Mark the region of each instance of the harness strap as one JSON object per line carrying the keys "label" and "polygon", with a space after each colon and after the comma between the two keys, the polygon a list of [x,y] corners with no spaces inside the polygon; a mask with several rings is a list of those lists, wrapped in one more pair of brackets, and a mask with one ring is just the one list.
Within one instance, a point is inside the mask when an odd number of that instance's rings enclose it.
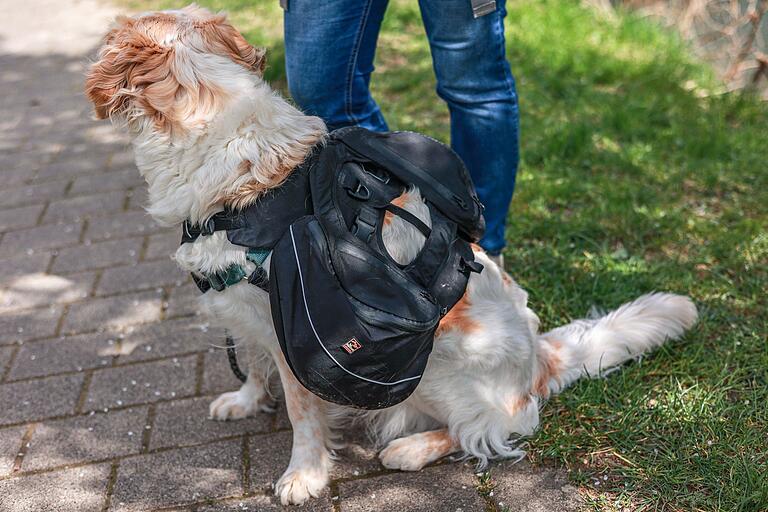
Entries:
{"label": "harness strap", "polygon": [[416,216],[404,209],[391,203],[385,206],[385,209],[391,213],[400,217],[415,227],[428,239],[432,231],[430,227],[428,226]]}
{"label": "harness strap", "polygon": [[237,378],[242,382],[246,382],[247,377],[241,370],[237,361],[236,346],[233,338],[229,334],[226,337],[226,347],[229,362],[231,370],[235,376]]}
{"label": "harness strap", "polygon": [[226,212],[222,211],[215,214],[201,224],[191,224],[189,220],[186,220],[183,225],[181,244],[194,242],[200,236],[206,236],[211,235],[216,231],[225,231],[241,227],[241,223],[234,217],[228,216]]}
{"label": "harness strap", "polygon": [[241,265],[237,264],[232,264],[225,269],[219,272],[198,274],[192,273],[192,278],[200,291],[204,293],[211,289],[221,292],[228,287],[238,283],[245,279],[250,283],[268,292],[269,290],[269,281],[266,270],[262,265],[271,251],[267,249],[263,249],[249,248],[246,252],[246,259],[256,265],[256,269],[249,275]]}
{"label": "harness strap", "polygon": [[191,277],[192,277],[193,281],[200,291],[201,293],[205,293],[212,288],[209,282],[206,278],[198,276],[194,273],[190,273]]}
{"label": "harness strap", "polygon": [[374,207],[367,205],[363,205],[354,221],[351,232],[366,244],[370,242],[376,230],[379,220],[379,211]]}

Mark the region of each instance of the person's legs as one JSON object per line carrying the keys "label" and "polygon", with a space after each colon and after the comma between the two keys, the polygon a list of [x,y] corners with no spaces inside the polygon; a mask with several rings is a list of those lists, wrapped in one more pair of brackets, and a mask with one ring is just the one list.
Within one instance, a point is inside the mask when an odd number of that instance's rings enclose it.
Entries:
{"label": "person's legs", "polygon": [[480,199],[485,204],[486,234],[479,244],[491,255],[499,254],[505,244],[504,234],[506,217],[513,193],[519,157],[518,136],[519,117],[515,82],[506,59],[503,20],[506,14],[503,0],[497,0],[498,7],[496,12],[474,19],[469,0],[419,0],[420,6],[430,44],[437,81],[437,93],[448,103],[451,119],[451,145],[468,167]]}
{"label": "person's legs", "polygon": [[387,5],[387,0],[289,0],[284,17],[287,77],[289,89],[294,100],[300,108],[309,114],[321,117],[331,130],[352,124],[378,131],[387,131],[387,126],[378,106],[371,96],[369,90],[370,76],[372,72],[376,43],[382,19]]}

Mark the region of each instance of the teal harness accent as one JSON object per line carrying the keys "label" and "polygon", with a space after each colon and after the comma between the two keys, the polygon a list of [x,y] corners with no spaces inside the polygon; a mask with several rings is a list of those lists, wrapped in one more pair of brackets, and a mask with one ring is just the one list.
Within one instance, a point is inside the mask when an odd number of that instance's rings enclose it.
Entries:
{"label": "teal harness accent", "polygon": [[271,249],[267,249],[249,248],[246,252],[246,258],[250,261],[254,263],[258,266],[262,266],[264,262],[267,258],[271,252]]}
{"label": "teal harness accent", "polygon": [[[222,271],[210,273],[204,273],[196,279],[198,287],[207,285],[211,288],[219,292],[246,279],[251,280],[251,276],[255,274],[260,277],[266,282],[266,270],[262,265],[272,251],[268,249],[248,248],[246,252],[246,259],[257,266],[257,270],[251,275],[239,264],[232,264]],[[252,284],[260,285],[257,281]]]}

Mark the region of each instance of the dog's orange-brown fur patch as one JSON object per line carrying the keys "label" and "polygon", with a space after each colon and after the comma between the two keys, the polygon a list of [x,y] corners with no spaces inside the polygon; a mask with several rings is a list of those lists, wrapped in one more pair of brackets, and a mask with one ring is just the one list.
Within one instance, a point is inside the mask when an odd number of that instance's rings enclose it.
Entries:
{"label": "dog's orange-brown fur patch", "polygon": [[[402,193],[402,194],[391,201],[391,204],[404,209],[405,202],[407,198],[407,191]],[[390,211],[386,211],[384,216],[383,223],[384,226],[388,225],[392,222],[393,215]]]}
{"label": "dog's orange-brown fur patch", "polygon": [[[119,114],[127,114],[130,120],[136,110],[150,119],[160,133],[183,133],[210,118],[212,113],[220,110],[228,95],[224,90],[204,78],[204,74],[191,73],[186,67],[192,65],[187,55],[178,55],[173,41],[191,41],[207,53],[224,57],[251,70],[261,73],[265,62],[264,51],[251,46],[223,15],[215,15],[202,8],[190,5],[179,13],[154,13],[133,18],[119,17],[116,26],[107,34],[97,62],[90,68],[86,82],[86,94],[93,103],[97,117],[106,118]],[[238,181],[237,188],[228,190],[211,200],[207,207],[228,206],[232,208],[244,208],[260,197],[265,191],[280,185],[295,167],[301,164],[310,150],[326,134],[323,128],[302,138],[264,150],[257,163],[243,161],[236,171],[240,176],[252,175],[254,179]]]}
{"label": "dog's orange-brown fur patch", "polygon": [[257,168],[249,161],[242,162],[238,168],[238,174],[243,175],[251,174],[254,179],[242,185],[236,190],[214,199],[214,203],[221,204],[233,209],[239,209],[247,207],[269,190],[277,187],[285,181],[294,169],[303,162],[312,148],[324,136],[324,132],[318,131],[304,138],[283,146],[273,146],[269,151],[262,154]]}
{"label": "dog's orange-brown fur patch", "polygon": [[237,170],[237,174],[241,176],[243,175],[247,175],[251,173],[252,163],[250,160],[243,160],[238,166]]}
{"label": "dog's orange-brown fur patch", "polygon": [[450,436],[447,429],[441,429],[422,433],[422,439],[424,443],[424,449],[434,454],[442,454],[439,456],[447,455],[454,452],[460,447],[454,438]]}
{"label": "dog's orange-brown fur patch", "polygon": [[563,344],[558,340],[546,340],[542,343],[548,343],[549,348],[544,348],[539,352],[537,373],[533,388],[534,393],[543,398],[547,398],[550,394],[549,383],[553,380],[560,382],[560,373],[563,368],[562,361],[558,354]]}
{"label": "dog's orange-brown fur patch", "polygon": [[436,337],[448,331],[457,330],[465,333],[469,333],[476,330],[480,327],[470,314],[470,302],[466,292],[461,298],[441,321],[436,331]]}
{"label": "dog's orange-brown fur patch", "polygon": [[135,100],[153,120],[160,121],[157,110],[167,107],[168,99],[174,99],[178,85],[171,73],[170,67],[174,54],[174,49],[160,46],[148,36],[134,29],[135,23],[132,19],[122,18],[120,27],[112,30],[106,36],[107,43],[101,51],[100,60],[91,67],[86,80],[86,94],[93,103],[97,117],[104,118],[126,111],[131,100]]}
{"label": "dog's orange-brown fur patch", "polygon": [[266,62],[264,49],[258,49],[249,44],[245,39],[232,25],[228,23],[225,16],[217,15],[207,19],[197,25],[202,29],[202,35],[210,52],[227,57],[249,69],[253,69],[262,74]]}
{"label": "dog's orange-brown fur patch", "polygon": [[442,429],[418,433],[403,437],[391,442],[380,454],[381,460],[385,467],[394,469],[417,470],[432,462],[461,449],[460,443],[450,435],[447,428]]}
{"label": "dog's orange-brown fur patch", "polygon": [[192,28],[199,35],[207,52],[226,57],[243,66],[260,72],[264,66],[264,51],[253,47],[228,23],[224,15],[213,15],[204,9],[190,7],[183,10],[184,15],[165,13],[155,13],[135,18],[119,17],[116,26],[106,36],[97,62],[91,66],[86,81],[86,95],[93,102],[97,117],[103,119],[137,109],[152,120],[157,130],[162,132],[181,131],[190,127],[190,120],[201,119],[217,109],[226,98],[225,92],[210,83],[205,83],[198,75],[191,81],[178,69],[181,65],[172,41],[189,37],[188,31]]}
{"label": "dog's orange-brown fur patch", "polygon": [[507,413],[512,416],[518,413],[527,407],[528,404],[531,399],[531,395],[526,395],[522,396],[517,396],[511,397],[504,402],[503,406]]}
{"label": "dog's orange-brown fur patch", "polygon": [[278,353],[278,357],[274,358],[280,372],[281,381],[285,398],[286,406],[287,411],[292,422],[300,422],[305,418],[305,414],[312,410],[312,401],[309,395],[309,391],[302,387],[296,379],[288,366],[282,353]]}

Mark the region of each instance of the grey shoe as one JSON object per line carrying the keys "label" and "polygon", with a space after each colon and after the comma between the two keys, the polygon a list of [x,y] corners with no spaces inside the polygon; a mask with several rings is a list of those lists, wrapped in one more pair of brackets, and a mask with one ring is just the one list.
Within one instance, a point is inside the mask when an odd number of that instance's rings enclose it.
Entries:
{"label": "grey shoe", "polygon": [[498,265],[503,271],[504,267],[504,258],[502,253],[500,253],[496,255],[488,255],[488,258]]}

